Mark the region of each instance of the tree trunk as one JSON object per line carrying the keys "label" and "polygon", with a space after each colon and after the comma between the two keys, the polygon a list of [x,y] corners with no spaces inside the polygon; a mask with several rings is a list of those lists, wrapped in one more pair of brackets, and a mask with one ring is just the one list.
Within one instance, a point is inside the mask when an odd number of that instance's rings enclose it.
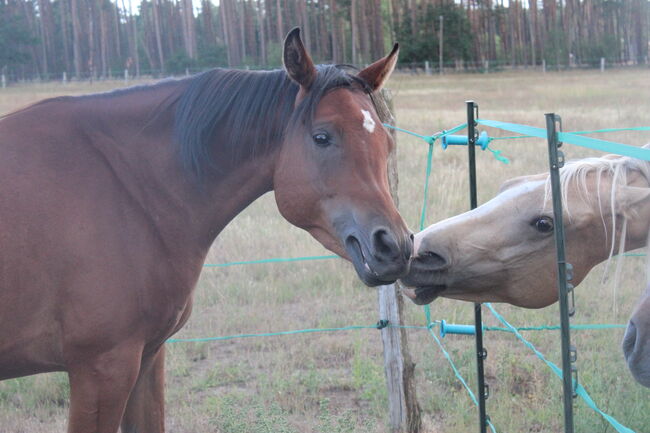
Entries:
{"label": "tree trunk", "polygon": [[281,2],[280,0],[276,0],[276,9],[277,31],[277,39],[280,43],[283,41],[284,37],[283,21],[282,12]]}
{"label": "tree trunk", "polygon": [[336,0],[329,0],[330,8],[331,37],[332,53],[332,59],[335,64],[340,64],[344,62],[343,57],[341,43],[341,38],[340,21],[338,16],[338,12]]}
{"label": "tree trunk", "polygon": [[[115,49],[115,54],[120,61],[123,57],[122,56],[122,28],[121,23],[120,10],[116,0],[114,6],[111,2],[110,6],[114,13],[112,14],[113,20],[114,43]],[[126,18],[126,11],[124,11],[125,15]]]}
{"label": "tree trunk", "polygon": [[154,21],[154,27],[159,67],[160,71],[164,74],[164,56],[162,44],[159,4],[160,0],[152,0],[152,9]]}
{"label": "tree trunk", "polygon": [[257,0],[257,15],[259,32],[261,63],[264,66],[268,66],[267,48],[267,44],[265,24],[265,18],[263,14],[263,10],[261,0]]}
{"label": "tree trunk", "polygon": [[381,0],[374,0],[373,15],[373,33],[374,47],[374,51],[372,59],[377,59],[381,58],[384,54],[384,40],[383,25],[381,5]]}
{"label": "tree trunk", "polygon": [[81,29],[80,18],[79,13],[80,13],[77,2],[78,0],[71,0],[71,11],[73,27],[73,55],[75,71],[75,76],[77,79],[81,79],[83,59],[82,60],[81,43],[80,41],[81,37]]}
{"label": "tree trunk", "polygon": [[368,10],[369,4],[365,0],[360,3],[359,17],[360,17],[358,28],[362,31],[359,32],[360,46],[360,57],[359,61],[361,66],[368,61],[374,56],[371,44],[371,37],[370,28],[371,18],[368,18],[370,14]]}
{"label": "tree trunk", "polygon": [[89,11],[88,28],[87,26],[88,44],[89,49],[88,58],[88,68],[91,82],[94,80],[95,76],[96,61],[95,56],[96,56],[95,37],[95,27],[94,25],[96,21],[95,7],[95,0],[91,0],[88,11]]}
{"label": "tree trunk", "polygon": [[185,51],[190,59],[197,59],[197,51],[196,34],[193,10],[193,5],[192,0],[183,0],[182,5],[182,15],[183,31],[185,46]]}
{"label": "tree trunk", "polygon": [[309,5],[309,2],[305,0],[298,0],[297,5],[300,18],[301,26],[303,31],[301,35],[302,35],[304,39],[305,47],[307,48],[308,52],[312,52],[311,36],[310,15],[307,10]]}
{"label": "tree trunk", "polygon": [[63,0],[58,1],[59,9],[60,21],[63,49],[63,55],[64,63],[63,70],[64,72],[71,71],[73,67],[70,61],[70,47],[69,49],[68,23],[66,19],[69,16],[66,7],[67,2]]}
{"label": "tree trunk", "polygon": [[536,41],[537,39],[537,0],[529,0],[529,25],[530,41],[531,61],[531,65],[534,67],[537,63],[536,55],[537,51]]}
{"label": "tree trunk", "polygon": [[246,41],[246,4],[245,0],[235,1],[235,11],[238,16],[239,26],[238,33],[239,37],[237,39],[239,43],[241,56],[241,64],[243,65],[248,54]]}
{"label": "tree trunk", "polygon": [[[29,32],[33,35],[38,34],[39,30],[36,23],[36,19],[34,9],[34,4],[31,2],[22,2],[23,13],[27,21]],[[43,63],[43,58],[42,51],[40,55],[39,54],[36,45],[31,45],[29,50],[31,54],[31,64],[34,66],[37,73],[40,77],[47,65]]]}
{"label": "tree trunk", "polygon": [[100,0],[100,4],[98,6],[98,11],[97,16],[99,17],[100,31],[100,46],[101,68],[101,76],[105,78],[108,74],[108,36],[107,19],[105,11],[103,6]]}
{"label": "tree trunk", "polygon": [[357,65],[360,63],[358,57],[358,35],[357,0],[351,0],[350,9],[350,17],[351,39],[351,55],[352,57],[351,62],[353,65]]}
{"label": "tree trunk", "polygon": [[53,23],[51,5],[50,0],[38,0],[38,6],[40,14],[40,30],[42,39],[41,43],[42,47],[43,65],[43,73],[48,76],[50,69],[50,65],[54,66],[55,60],[53,56],[55,52],[54,48],[53,33]]}

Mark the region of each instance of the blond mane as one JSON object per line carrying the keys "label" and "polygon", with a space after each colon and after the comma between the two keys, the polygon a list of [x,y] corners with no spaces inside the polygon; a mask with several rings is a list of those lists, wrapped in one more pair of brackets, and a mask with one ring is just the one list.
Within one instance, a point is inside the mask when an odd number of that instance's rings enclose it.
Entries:
{"label": "blond mane", "polygon": [[[628,186],[628,172],[638,172],[643,176],[650,186],[650,163],[636,158],[614,155],[606,155],[602,157],[592,157],[570,161],[560,170],[560,178],[562,202],[570,222],[571,218],[569,195],[569,191],[577,191],[580,198],[585,204],[592,204],[597,203],[604,232],[606,243],[610,232],[612,241],[608,258],[606,263],[602,281],[605,282],[609,273],[611,260],[615,252],[617,226],[616,217],[611,218],[611,231],[609,230],[605,221],[603,205],[603,193],[608,194],[611,215],[616,216],[617,200],[616,192],[619,186]],[[617,253],[621,258],[617,263],[614,278],[614,302],[613,307],[615,314],[617,309],[616,294],[622,268],[622,254],[625,250],[625,243],[627,224],[627,219],[624,218],[621,229],[621,239]],[[545,188],[545,205],[550,202],[551,193],[550,176],[548,176]],[[588,178],[591,174],[596,176],[596,192],[589,188]],[[603,188],[603,176],[608,176],[609,180]],[[647,267],[650,271],[650,262]],[[643,147],[650,147],[649,144]]]}

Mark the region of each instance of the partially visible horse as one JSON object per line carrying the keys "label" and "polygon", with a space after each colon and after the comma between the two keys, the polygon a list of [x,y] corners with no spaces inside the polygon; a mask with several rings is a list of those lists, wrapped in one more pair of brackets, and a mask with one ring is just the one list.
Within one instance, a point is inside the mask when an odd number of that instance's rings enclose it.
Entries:
{"label": "partially visible horse", "polygon": [[[554,303],[558,297],[553,214],[548,173],[511,179],[505,183],[496,197],[476,209],[434,224],[416,235],[413,261],[410,273],[402,281],[410,287],[404,293],[419,304],[432,302],[437,296],[477,302],[505,302],[528,308],[540,308]],[[573,284],[577,286],[595,265],[618,253],[646,246],[650,229],[650,163],[629,157],[607,155],[600,158],[588,158],[568,163],[561,171],[567,255],[567,261],[573,265]],[[631,370],[643,370],[644,384],[650,384],[650,348],[645,348],[650,342],[650,301],[645,300],[637,309],[628,326],[623,348]]]}
{"label": "partially visible horse", "polygon": [[121,424],[123,433],[164,432],[164,341],[181,328],[190,315],[193,291],[207,253],[218,233],[244,208],[267,191],[274,190],[278,208],[287,220],[311,233],[323,246],[352,261],[360,278],[369,286],[393,282],[408,271],[413,239],[390,198],[386,163],[394,144],[376,114],[374,96],[388,78],[397,61],[397,44],[389,55],[355,74],[334,65],[314,66],[295,29],[285,39],[283,55],[285,70],[254,72],[216,69],[190,78],[88,96],[51,98],[3,117],[0,126],[0,380],[49,371],[68,371],[71,393],[68,433],[115,433]]}
{"label": "partially visible horse", "polygon": [[650,284],[644,292],[640,300],[636,306],[626,328],[622,346],[626,361],[629,368],[637,382],[647,387],[650,387]]}

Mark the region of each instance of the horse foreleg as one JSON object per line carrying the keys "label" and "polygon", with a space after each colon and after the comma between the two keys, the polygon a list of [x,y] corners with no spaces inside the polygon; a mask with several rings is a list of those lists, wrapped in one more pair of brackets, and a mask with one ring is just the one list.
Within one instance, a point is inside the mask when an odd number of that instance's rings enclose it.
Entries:
{"label": "horse foreleg", "polygon": [[116,433],[123,415],[127,400],[139,374],[142,356],[141,347],[121,347],[99,355],[78,354],[75,358],[75,362],[68,367],[71,394],[68,433]]}
{"label": "horse foreleg", "polygon": [[165,349],[163,345],[154,356],[149,360],[144,360],[139,377],[128,401],[126,409],[121,425],[122,433],[164,433],[164,369]]}

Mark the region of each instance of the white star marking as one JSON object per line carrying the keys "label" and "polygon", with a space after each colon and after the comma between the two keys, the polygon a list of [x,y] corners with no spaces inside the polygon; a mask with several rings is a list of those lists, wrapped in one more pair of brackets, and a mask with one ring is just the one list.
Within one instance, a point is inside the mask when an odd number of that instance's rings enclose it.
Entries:
{"label": "white star marking", "polygon": [[364,117],[363,126],[369,133],[373,133],[375,129],[376,124],[370,113],[370,112],[367,111],[362,109],[361,111]]}

